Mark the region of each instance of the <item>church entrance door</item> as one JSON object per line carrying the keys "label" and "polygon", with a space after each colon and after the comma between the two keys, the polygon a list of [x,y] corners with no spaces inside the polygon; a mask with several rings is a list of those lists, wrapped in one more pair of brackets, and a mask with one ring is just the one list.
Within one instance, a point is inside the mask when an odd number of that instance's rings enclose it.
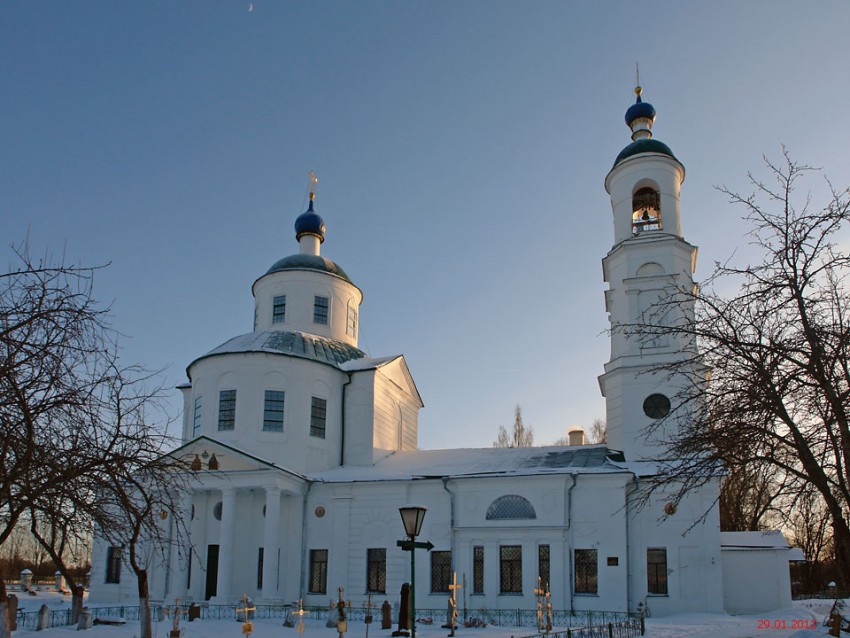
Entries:
{"label": "church entrance door", "polygon": [[218,568],[219,556],[219,545],[215,544],[209,544],[207,552],[206,579],[205,594],[205,601],[216,595],[217,591]]}

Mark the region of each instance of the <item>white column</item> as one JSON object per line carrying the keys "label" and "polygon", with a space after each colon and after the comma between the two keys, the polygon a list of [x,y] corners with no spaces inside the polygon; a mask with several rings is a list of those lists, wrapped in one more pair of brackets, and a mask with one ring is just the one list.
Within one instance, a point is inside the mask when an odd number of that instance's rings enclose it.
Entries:
{"label": "white column", "polygon": [[231,593],[231,586],[233,579],[233,571],[235,544],[236,500],[236,489],[231,487],[222,489],[222,510],[219,547],[219,557],[216,602],[229,602]]}
{"label": "white column", "polygon": [[263,562],[263,576],[262,599],[270,600],[279,598],[278,585],[278,553],[280,545],[280,502],[281,490],[276,486],[266,488],[266,495]]}
{"label": "white column", "polygon": [[192,521],[192,494],[191,490],[180,496],[179,508],[175,514],[183,520],[169,520],[168,523],[171,527],[170,570],[167,596],[170,601],[177,597],[186,598],[187,573],[189,560],[191,560],[191,538],[186,537],[190,534]]}

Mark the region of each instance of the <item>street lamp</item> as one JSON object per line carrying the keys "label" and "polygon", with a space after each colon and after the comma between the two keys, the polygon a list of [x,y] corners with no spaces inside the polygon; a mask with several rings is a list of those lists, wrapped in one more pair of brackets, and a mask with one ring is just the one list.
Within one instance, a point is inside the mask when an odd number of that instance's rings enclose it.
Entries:
{"label": "street lamp", "polygon": [[419,505],[407,505],[399,509],[408,540],[397,541],[397,546],[401,547],[403,551],[409,551],[411,558],[410,610],[410,622],[411,638],[415,638],[416,619],[415,614],[415,548],[421,548],[430,551],[434,546],[429,542],[416,542],[415,538],[419,535],[427,508]]}

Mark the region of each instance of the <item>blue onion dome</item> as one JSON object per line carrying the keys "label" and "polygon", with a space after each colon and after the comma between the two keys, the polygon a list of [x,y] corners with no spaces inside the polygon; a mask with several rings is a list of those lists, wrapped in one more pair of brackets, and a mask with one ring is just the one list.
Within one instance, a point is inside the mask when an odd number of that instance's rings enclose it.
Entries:
{"label": "blue onion dome", "polygon": [[296,240],[300,240],[303,235],[309,234],[317,236],[321,242],[323,242],[326,228],[323,219],[314,210],[313,198],[311,196],[308,210],[299,216],[295,222]]}
{"label": "blue onion dome", "polygon": [[642,101],[640,93],[638,93],[635,104],[629,107],[625,115],[625,123],[630,127],[635,120],[642,118],[654,120],[656,116],[656,111],[652,104]]}

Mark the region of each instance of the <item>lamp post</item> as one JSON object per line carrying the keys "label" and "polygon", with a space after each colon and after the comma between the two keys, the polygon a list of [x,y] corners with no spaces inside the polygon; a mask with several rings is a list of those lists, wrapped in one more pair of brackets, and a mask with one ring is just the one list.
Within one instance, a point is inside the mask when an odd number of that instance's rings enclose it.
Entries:
{"label": "lamp post", "polygon": [[415,638],[416,619],[415,614],[415,548],[421,548],[430,551],[434,546],[431,542],[416,542],[415,538],[419,535],[427,508],[419,505],[407,505],[399,509],[408,540],[397,541],[397,545],[404,551],[409,551],[411,558],[410,610],[411,626],[411,638]]}

